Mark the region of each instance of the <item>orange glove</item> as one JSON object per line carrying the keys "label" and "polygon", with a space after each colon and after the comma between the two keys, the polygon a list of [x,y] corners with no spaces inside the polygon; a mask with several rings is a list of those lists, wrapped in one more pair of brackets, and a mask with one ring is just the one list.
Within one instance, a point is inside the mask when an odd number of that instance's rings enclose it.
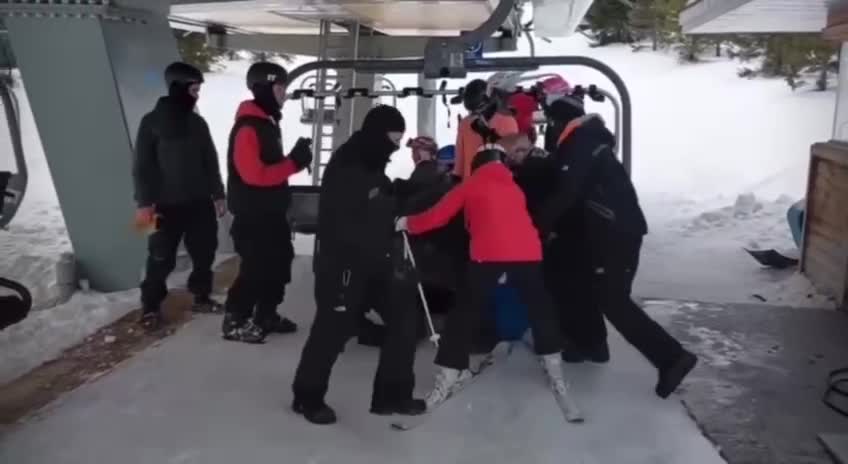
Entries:
{"label": "orange glove", "polygon": [[151,206],[152,207],[141,207],[136,210],[134,221],[134,226],[137,231],[149,234],[156,230],[156,219],[155,208]]}

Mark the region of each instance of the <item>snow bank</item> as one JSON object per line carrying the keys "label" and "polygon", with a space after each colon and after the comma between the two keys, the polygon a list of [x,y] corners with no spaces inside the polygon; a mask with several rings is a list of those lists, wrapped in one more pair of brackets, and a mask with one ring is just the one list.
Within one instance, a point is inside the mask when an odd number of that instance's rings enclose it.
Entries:
{"label": "snow bank", "polygon": [[65,350],[80,342],[101,327],[109,324],[130,312],[138,306],[138,290],[109,294],[88,293],[78,292],[67,302],[46,310],[33,312],[23,321],[0,332],[0,350],[2,357],[0,364],[0,384],[10,381],[38,366],[57,357]]}

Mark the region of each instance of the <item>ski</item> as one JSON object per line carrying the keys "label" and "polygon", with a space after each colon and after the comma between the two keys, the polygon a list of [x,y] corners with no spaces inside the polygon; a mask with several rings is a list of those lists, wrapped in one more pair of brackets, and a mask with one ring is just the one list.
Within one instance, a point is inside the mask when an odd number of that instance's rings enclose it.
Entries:
{"label": "ski", "polygon": [[427,422],[432,415],[439,407],[458,394],[462,392],[473,383],[487,370],[510,355],[514,345],[510,342],[503,342],[498,345],[478,363],[476,368],[471,371],[471,376],[461,385],[459,389],[453,392],[442,401],[434,405],[425,413],[405,421],[392,422],[390,425],[393,430],[402,431],[406,431],[414,429]]}

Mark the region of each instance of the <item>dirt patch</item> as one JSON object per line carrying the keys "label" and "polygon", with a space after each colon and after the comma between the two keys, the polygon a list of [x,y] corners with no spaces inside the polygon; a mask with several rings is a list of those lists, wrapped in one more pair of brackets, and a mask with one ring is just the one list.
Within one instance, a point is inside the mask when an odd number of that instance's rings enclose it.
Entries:
{"label": "dirt patch", "polygon": [[[137,324],[141,309],[133,311],[110,325],[102,328],[79,344],[66,350],[61,356],[40,366],[21,377],[0,387],[0,432],[55,400],[62,394],[110,372],[115,366],[155,343],[174,333],[193,317],[190,309],[193,299],[186,290],[178,289],[171,291],[162,306],[166,326],[153,333],[145,333]],[[238,258],[232,258],[220,264],[215,270],[214,293],[223,293],[231,285],[238,271]]]}

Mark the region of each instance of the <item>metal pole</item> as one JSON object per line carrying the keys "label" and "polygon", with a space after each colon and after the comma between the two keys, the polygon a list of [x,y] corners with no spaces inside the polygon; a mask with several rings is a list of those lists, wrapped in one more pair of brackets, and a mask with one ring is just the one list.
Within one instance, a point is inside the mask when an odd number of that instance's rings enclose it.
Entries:
{"label": "metal pole", "polygon": [[[480,59],[467,60],[464,67],[470,72],[487,72],[512,69],[535,70],[542,66],[585,66],[599,71],[613,83],[620,97],[622,124],[622,163],[628,173],[632,175],[632,105],[629,92],[624,82],[616,72],[604,63],[590,57],[576,56],[538,56],[527,57]],[[402,59],[400,60],[356,60],[318,61],[302,65],[291,72],[292,80],[308,72],[323,68],[352,69],[363,72],[390,74],[416,74],[422,72],[425,63],[423,59]]]}
{"label": "metal pole", "polygon": [[[314,102],[316,106],[315,111],[316,120],[314,124],[312,133],[314,153],[313,158],[312,181],[312,185],[318,185],[320,181],[322,165],[323,165],[322,155],[324,114],[324,99],[319,99]],[[327,55],[328,42],[331,29],[331,25],[329,21],[321,19],[320,24],[319,49],[319,58],[321,62],[332,63],[326,59]],[[323,66],[315,69],[318,73],[316,85],[316,90],[321,91],[326,91],[326,71],[333,66]],[[290,82],[293,82],[297,75],[290,77]]]}
{"label": "metal pole", "polygon": [[[359,55],[360,26],[359,22],[356,22],[353,31],[354,35],[353,54],[353,59],[358,59]],[[355,114],[356,104],[351,100],[350,105],[348,131],[348,136],[352,135],[355,129]],[[351,88],[356,88],[357,82],[357,72],[355,69],[351,71]]]}
{"label": "metal pole", "polygon": [[621,151],[620,142],[621,144],[621,110],[620,105],[617,99],[609,92],[605,90],[598,88],[597,91],[611,101],[612,105],[614,106],[615,122],[615,129],[616,151],[620,153]]}

